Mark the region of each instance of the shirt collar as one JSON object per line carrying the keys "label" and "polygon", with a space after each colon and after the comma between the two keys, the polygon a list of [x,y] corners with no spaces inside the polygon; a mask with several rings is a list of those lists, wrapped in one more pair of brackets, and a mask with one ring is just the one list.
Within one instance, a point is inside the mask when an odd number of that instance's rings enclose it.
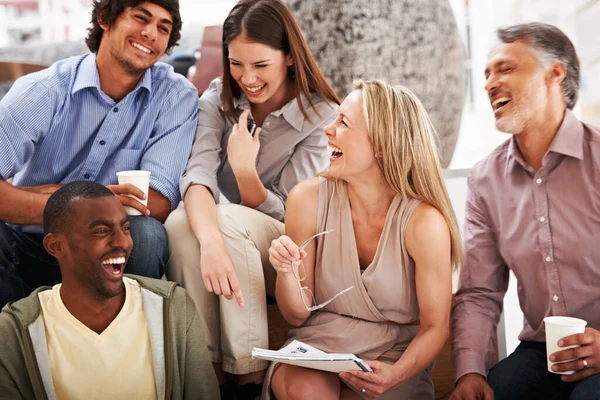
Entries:
{"label": "shirt collar", "polygon": [[583,150],[584,128],[581,122],[575,117],[571,111],[567,109],[564,116],[562,123],[549,148],[549,151],[561,154],[582,160],[583,160]]}
{"label": "shirt collar", "polygon": [[[293,128],[302,133],[303,126],[305,119],[300,108],[296,97],[279,109],[273,112],[272,115],[276,117],[282,116]],[[250,106],[249,101],[245,93],[241,92],[240,98],[234,98],[233,101],[234,107],[241,110],[249,110]],[[304,94],[301,94],[302,103],[305,109],[306,110],[310,105]]]}
{"label": "shirt collar", "polygon": [[[71,93],[73,94],[85,88],[97,88],[98,91],[101,91],[99,76],[96,61],[96,53],[91,53],[83,58],[77,70]],[[151,68],[147,69],[133,91],[137,91],[141,86],[150,92],[151,92]]]}
{"label": "shirt collar", "polygon": [[[584,129],[582,124],[569,109],[567,109],[560,127],[550,145],[547,151],[564,155],[583,160],[583,143]],[[525,169],[530,168],[523,158],[516,142],[516,137],[514,134],[509,141],[507,152],[507,159],[505,169],[505,177],[517,161]]]}

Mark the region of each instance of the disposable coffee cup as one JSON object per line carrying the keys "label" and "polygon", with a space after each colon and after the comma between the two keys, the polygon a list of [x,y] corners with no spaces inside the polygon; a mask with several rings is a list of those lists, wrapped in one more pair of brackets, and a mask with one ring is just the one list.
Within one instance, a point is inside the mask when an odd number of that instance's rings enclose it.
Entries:
{"label": "disposable coffee cup", "polygon": [[[574,334],[583,333],[587,324],[585,320],[570,317],[556,316],[544,318],[546,339],[547,359],[547,367],[548,371],[557,374],[571,375],[576,371],[555,372],[551,369],[551,365],[559,363],[554,363],[550,361],[550,357],[553,353],[564,350],[579,347],[579,345],[560,347],[558,345],[558,341],[566,337]],[[574,361],[574,359],[563,361],[559,362],[564,363]]]}
{"label": "disposable coffee cup", "polygon": [[[131,170],[129,171],[123,171],[117,172],[118,182],[120,184],[132,184],[142,190],[146,196],[146,199],[143,200],[133,195],[129,194],[125,195],[135,199],[146,206],[147,206],[147,201],[149,189],[149,180],[151,172],[143,170]],[[128,215],[142,215],[142,213],[136,209],[126,206],[125,208]]]}

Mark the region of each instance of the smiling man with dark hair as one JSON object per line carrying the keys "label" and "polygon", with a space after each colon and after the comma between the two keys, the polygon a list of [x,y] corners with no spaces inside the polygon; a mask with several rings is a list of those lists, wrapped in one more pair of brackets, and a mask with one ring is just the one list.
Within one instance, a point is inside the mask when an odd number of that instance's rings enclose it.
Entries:
{"label": "smiling man with dark hair", "polygon": [[[0,102],[0,197],[3,203],[0,209],[0,306],[26,296],[37,287],[60,282],[60,271],[55,261],[42,247],[42,212],[49,196],[63,184],[78,180],[100,183],[115,193],[122,204],[138,210],[142,215],[131,218],[131,234],[137,245],[127,265],[127,272],[157,278],[162,277],[168,257],[167,237],[162,223],[180,201],[179,181],[189,155],[197,122],[198,97],[196,89],[168,65],[157,61],[175,46],[180,37],[181,19],[178,0],[94,0],[91,25],[86,41],[92,53],[59,61],[49,68],[17,80],[9,92]],[[126,194],[145,199],[144,193],[133,185],[117,185],[116,172],[124,170],[147,170],[151,172],[147,206]],[[5,181],[13,177],[13,186]]]}
{"label": "smiling man with dark hair", "polygon": [[45,208],[44,219],[45,236],[43,243],[48,252],[58,260],[62,273],[62,284],[38,289],[27,298],[7,305],[0,315],[0,398],[20,399],[41,398],[72,399],[89,398],[90,394],[109,399],[217,399],[219,395],[216,379],[193,302],[182,288],[171,282],[123,275],[124,267],[133,247],[129,232],[131,220],[117,198],[104,186],[91,182],[74,182],[64,186],[51,196]]}

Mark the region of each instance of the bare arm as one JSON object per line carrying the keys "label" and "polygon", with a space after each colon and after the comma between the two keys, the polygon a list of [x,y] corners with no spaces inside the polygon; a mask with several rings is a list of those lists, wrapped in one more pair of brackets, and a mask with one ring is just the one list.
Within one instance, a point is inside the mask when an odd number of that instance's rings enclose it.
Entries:
{"label": "bare arm", "polygon": [[[286,235],[274,241],[270,250],[270,260],[278,272],[276,284],[276,297],[278,306],[286,321],[295,326],[299,326],[309,317],[310,313],[306,308],[302,300],[298,282],[290,268],[290,264],[295,257],[300,257],[297,245],[316,233],[316,228],[319,182],[317,177],[300,183],[291,191],[287,200],[285,227]],[[306,274],[306,279],[302,282],[302,286],[308,286],[314,293],[314,271],[316,242],[312,241],[307,248],[302,260]],[[312,300],[303,290],[302,295],[306,304],[311,304]]]}
{"label": "bare arm", "polygon": [[44,185],[36,187],[18,188],[5,181],[0,181],[0,197],[2,200],[2,205],[0,208],[0,221],[13,224],[26,225],[42,225],[43,221],[43,212],[47,201],[51,194],[58,189],[61,185]]}
{"label": "bare arm", "polygon": [[227,147],[228,157],[233,173],[236,179],[242,202],[246,207],[255,208],[262,204],[267,197],[267,191],[261,181],[256,168],[256,160],[260,145],[260,128],[258,128],[252,137],[247,128],[247,121],[248,111],[244,111],[241,115],[238,123],[233,126],[232,132],[229,138]]}
{"label": "bare arm", "polygon": [[202,185],[192,185],[185,194],[184,204],[185,210],[191,227],[201,247],[222,244],[223,242],[217,223],[216,214],[216,204],[212,195],[208,189]]}
{"label": "bare arm", "polygon": [[228,254],[217,222],[215,201],[209,190],[203,185],[196,184],[189,187],[185,195],[184,204],[189,223],[200,245],[201,258],[200,263],[205,289],[218,295],[222,294],[228,299],[232,299],[234,295],[240,307],[244,305],[243,296],[232,261]]}
{"label": "bare arm", "polygon": [[422,203],[415,211],[407,227],[406,244],[408,252],[415,262],[415,278],[417,295],[420,314],[420,329],[409,345],[405,352],[395,365],[403,383],[411,378],[431,364],[444,345],[449,335],[451,301],[452,303],[451,262],[451,245],[449,231],[443,215],[432,206]]}
{"label": "bare arm", "polygon": [[238,172],[235,176],[242,202],[246,207],[255,208],[262,204],[267,197],[267,191],[261,181],[256,168],[251,170]]}
{"label": "bare arm", "polygon": [[158,192],[153,189],[149,189],[148,208],[150,211],[150,216],[156,219],[162,223],[164,223],[168,216],[171,210],[171,204],[170,200]]}

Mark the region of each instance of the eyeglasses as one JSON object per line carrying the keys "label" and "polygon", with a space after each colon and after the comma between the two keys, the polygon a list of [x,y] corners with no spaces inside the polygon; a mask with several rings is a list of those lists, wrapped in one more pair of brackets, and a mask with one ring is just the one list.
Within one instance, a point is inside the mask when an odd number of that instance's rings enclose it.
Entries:
{"label": "eyeglasses", "polygon": [[[317,303],[313,293],[308,286],[303,286],[302,283],[306,278],[306,270],[302,261],[298,261],[292,262],[292,271],[298,283],[299,288],[302,301],[308,311],[314,311],[323,308],[339,296],[354,288],[354,286],[351,286],[343,290],[328,300],[322,303],[317,305]],[[316,234],[310,237],[299,246],[299,252],[302,252],[305,248],[314,238],[331,232],[334,230],[328,230]],[[307,305],[303,292],[306,292],[312,301],[311,305]]]}

